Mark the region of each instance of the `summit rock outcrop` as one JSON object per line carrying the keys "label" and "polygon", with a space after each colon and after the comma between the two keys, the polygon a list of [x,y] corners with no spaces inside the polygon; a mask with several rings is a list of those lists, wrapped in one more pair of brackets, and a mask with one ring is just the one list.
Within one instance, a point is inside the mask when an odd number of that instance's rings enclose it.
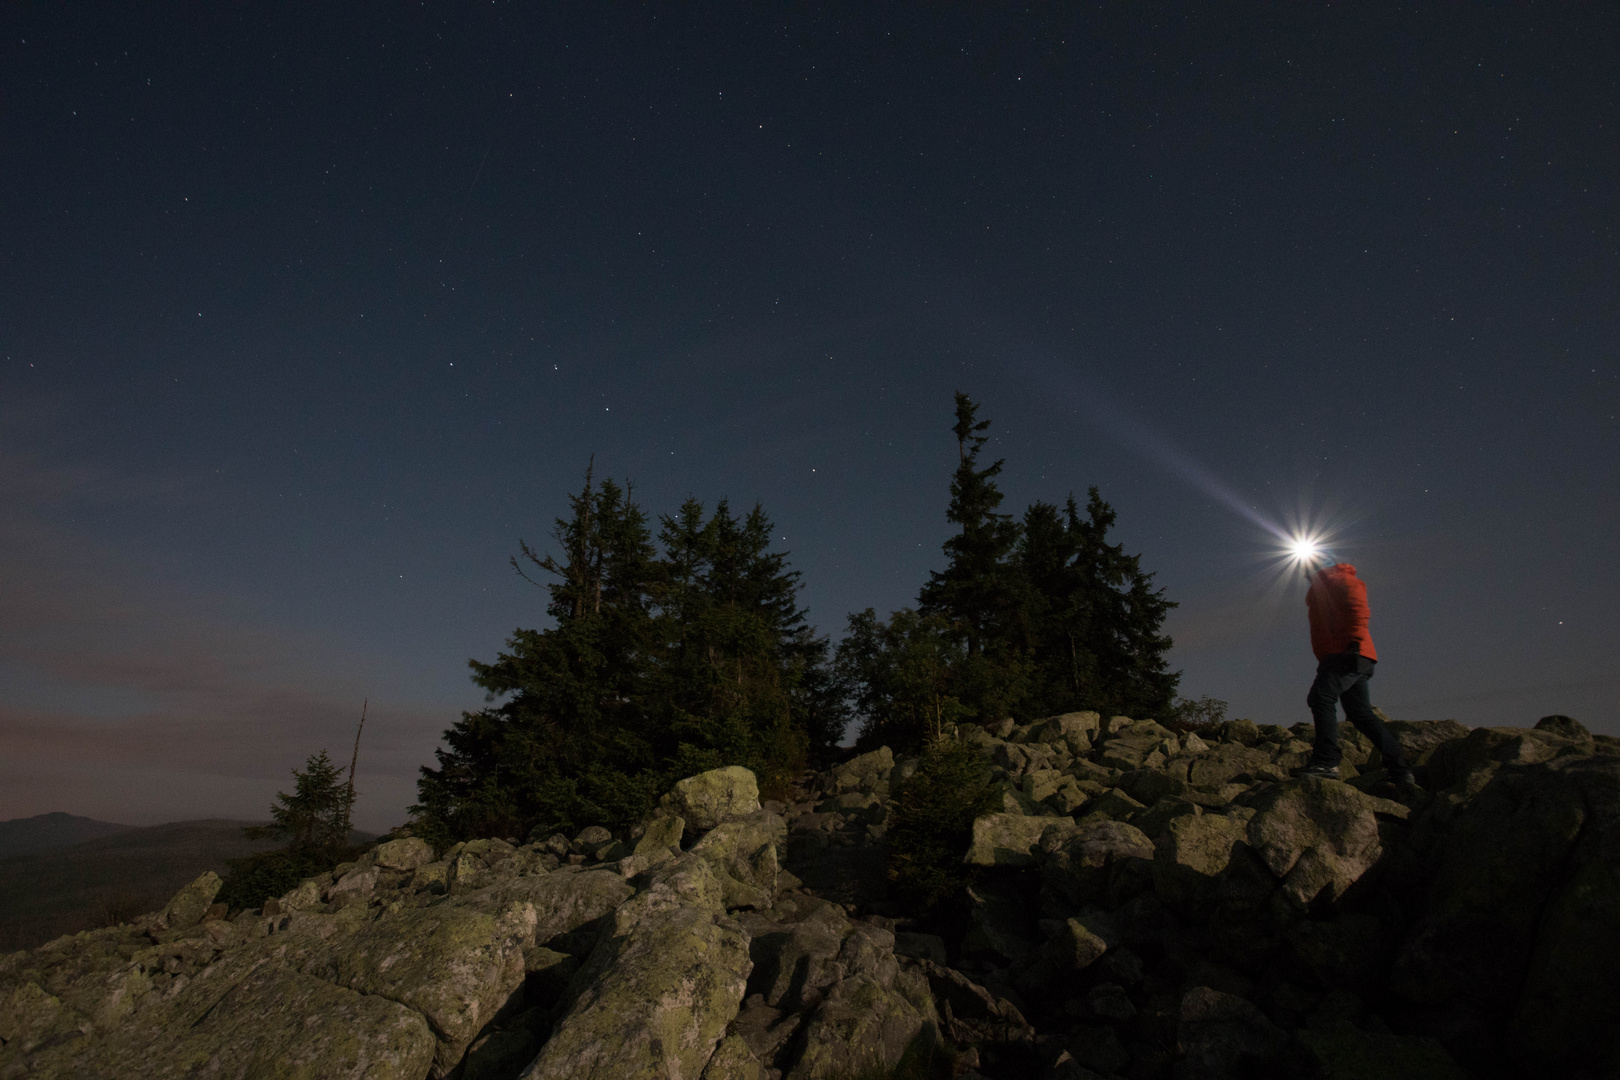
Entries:
{"label": "summit rock outcrop", "polygon": [[918,763],[882,747],[805,778],[784,801],[762,800],[753,774],[734,766],[682,780],[633,833],[475,840],[440,851],[407,830],[256,909],[231,912],[215,902],[220,879],[205,874],[155,913],[0,958],[0,1080],[224,1078],[829,1080],[856,1075],[1213,1080],[1250,1077],[1616,1077],[1620,1060],[1620,743],[1558,716],[1524,729],[1390,721],[1423,785],[1414,792],[1387,784],[1365,739],[1348,734],[1342,780],[1291,778],[1310,753],[1309,732],[1236,721],[1187,732],[1142,719],[1076,714],[957,730],[981,754],[995,804],[958,855],[971,884],[926,919],[905,909],[890,888],[888,833],[897,785]]}

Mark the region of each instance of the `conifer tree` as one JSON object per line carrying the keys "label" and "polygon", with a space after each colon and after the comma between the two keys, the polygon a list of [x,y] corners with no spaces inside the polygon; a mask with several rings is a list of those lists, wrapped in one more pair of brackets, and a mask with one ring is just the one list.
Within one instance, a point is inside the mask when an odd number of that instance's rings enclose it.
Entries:
{"label": "conifer tree", "polygon": [[886,745],[898,750],[913,750],[938,740],[948,728],[972,713],[960,700],[966,657],[961,638],[942,615],[924,615],[907,608],[893,613],[887,622],[878,619],[873,608],[850,616],[847,634],[838,648],[837,670],[855,704],[855,711],[861,722],[858,745],[865,747]]}
{"label": "conifer tree", "polygon": [[328,869],[354,854],[347,840],[355,795],[352,785],[323,750],[307,759],[303,770],[293,769],[295,783],[293,793],[280,792],[270,810],[272,824],[244,827],[243,834],[250,839],[286,841],[281,848],[227,861],[227,876],[215,899],[236,910],[259,906],[265,899],[283,894],[303,880]]}
{"label": "conifer tree", "polygon": [[800,573],[786,568],[786,553],[771,551],[772,524],[757,504],[742,520],[735,517],[724,499],[706,521],[701,503],[689,498],[676,515],[664,518],[660,539],[666,552],[664,590],[660,599],[659,636],[666,650],[659,674],[658,698],[671,745],[664,748],[680,769],[695,770],[726,762],[752,764],[779,786],[803,764],[808,745],[804,712],[808,701],[801,686],[807,667],[825,655],[825,643],[810,633],[797,600]]}
{"label": "conifer tree", "polygon": [[955,670],[955,694],[966,714],[984,722],[1015,713],[1025,693],[1029,669],[1026,657],[1020,652],[1017,628],[1024,602],[1025,581],[1012,557],[1020,532],[1012,517],[997,510],[1004,498],[996,482],[1005,464],[1001,459],[980,468],[980,458],[990,421],[978,419],[978,405],[960,391],[955,396],[955,422],[952,428],[958,443],[959,460],[951,484],[946,519],[959,528],[942,546],[948,562],[943,570],[932,573],[919,594],[919,613],[943,617],[960,638],[965,654]]}
{"label": "conifer tree", "polygon": [[787,554],[771,550],[772,525],[760,506],[739,520],[722,501],[710,517],[694,498],[660,521],[660,558],[645,515],[626,489],[607,481],[594,485],[588,470],[585,485],[552,533],[561,555],[542,555],[524,543],[513,565],[528,579],[531,569],[545,573],[553,628],[516,630],[495,662],[470,661],[476,683],[488,692],[491,707],[468,713],[445,733],[436,768],[423,768],[415,814],[423,834],[442,840],[480,836],[525,836],[534,828],[567,830],[586,824],[629,825],[641,817],[675,778],[727,763],[754,767],[765,790],[782,789],[806,760],[812,725],[824,746],[843,732],[837,688],[826,669],[827,642],[811,631],[797,602],[800,575],[787,566]]}
{"label": "conifer tree", "polygon": [[1034,716],[1084,709],[1143,717],[1166,716],[1180,678],[1165,661],[1172,640],[1161,633],[1162,622],[1174,603],[1152,584],[1153,574],[1141,571],[1140,556],[1126,555],[1122,545],[1108,543],[1108,534],[1118,515],[1093,486],[1083,514],[1071,494],[1060,515],[1055,506],[1037,501],[1025,514],[1018,556],[1027,585],[1021,644],[1032,663],[1027,711]]}
{"label": "conifer tree", "polygon": [[941,614],[961,633],[968,657],[976,656],[1003,639],[1016,604],[1017,587],[1009,560],[1019,533],[1010,515],[997,512],[1003,498],[996,481],[1005,464],[1001,458],[980,469],[979,460],[991,422],[977,420],[978,405],[962,392],[955,393],[956,420],[952,429],[958,441],[959,461],[951,483],[947,518],[959,531],[945,541],[946,568],[930,573],[930,580],[921,590],[919,608],[925,614]]}
{"label": "conifer tree", "polygon": [[293,770],[295,782],[293,794],[278,792],[277,803],[271,807],[272,825],[245,827],[244,834],[253,839],[284,839],[291,853],[298,855],[336,853],[346,848],[349,822],[352,810],[353,792],[340,770],[323,750],[307,759],[303,770]]}
{"label": "conifer tree", "polygon": [[[523,561],[550,575],[547,610],[557,624],[550,630],[518,629],[493,663],[469,661],[475,683],[502,704],[470,713],[445,732],[437,769],[423,768],[415,813],[427,831],[449,838],[522,835],[541,820],[559,827],[635,818],[657,795],[657,780],[644,775],[657,763],[645,720],[644,699],[654,645],[651,606],[658,569],[645,514],[626,490],[608,480],[594,486],[588,469],[584,490],[570,498],[571,516],[557,520],[553,536],[564,554],[560,560],[519,542]],[[518,559],[513,568],[532,582]]]}

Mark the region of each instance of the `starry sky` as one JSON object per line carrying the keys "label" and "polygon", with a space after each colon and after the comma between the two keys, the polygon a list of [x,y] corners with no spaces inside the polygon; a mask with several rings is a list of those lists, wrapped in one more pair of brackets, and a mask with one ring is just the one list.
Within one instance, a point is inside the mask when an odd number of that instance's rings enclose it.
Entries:
{"label": "starry sky", "polygon": [[1604,5],[1466,7],[714,4],[68,5],[12,0],[0,23],[0,819],[59,810],[133,824],[206,816],[260,817],[293,766],[323,746],[346,763],[363,700],[369,710],[359,772],[361,826],[397,824],[443,728],[482,701],[465,661],[491,658],[515,627],[544,625],[544,598],[506,565],[521,538],[541,545],[591,459],[661,513],[687,496],[765,506],[803,579],[812,621],[836,637],[850,611],[911,604],[946,538],[953,390],[982,401],[1011,510],[1098,485],[1120,515],[1116,534],[1180,604],[1167,624],[1187,695],[1212,694],[1258,722],[1298,722],[1313,671],[1299,582],[1278,570],[1272,528],[1322,528],[1368,583],[1381,662],[1372,699],[1394,717],[1521,725],[1557,711],[1620,735],[1620,359],[1620,9]]}

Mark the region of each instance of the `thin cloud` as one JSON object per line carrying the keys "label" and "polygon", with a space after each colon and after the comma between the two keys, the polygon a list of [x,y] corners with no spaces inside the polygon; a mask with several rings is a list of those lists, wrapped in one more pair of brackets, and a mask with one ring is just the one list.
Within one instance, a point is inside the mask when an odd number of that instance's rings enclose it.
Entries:
{"label": "thin cloud", "polygon": [[364,794],[356,814],[373,829],[399,822],[414,793],[414,778],[455,710],[388,698],[392,664],[343,639],[261,623],[225,598],[163,581],[52,520],[60,505],[115,498],[166,500],[185,490],[184,483],[125,481],[99,470],[39,465],[14,454],[0,457],[0,489],[6,505],[0,535],[0,660],[0,819],[60,810],[139,824],[190,817],[262,816],[277,791],[289,785],[289,770],[320,748],[347,762],[362,699],[373,698],[357,785]]}

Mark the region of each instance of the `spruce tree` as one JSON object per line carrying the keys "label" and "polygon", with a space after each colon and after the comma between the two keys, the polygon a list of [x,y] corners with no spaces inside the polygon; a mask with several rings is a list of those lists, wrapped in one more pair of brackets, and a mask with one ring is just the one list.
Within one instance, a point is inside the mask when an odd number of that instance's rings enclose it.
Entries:
{"label": "spruce tree", "polygon": [[772,789],[781,789],[804,763],[808,749],[806,709],[812,702],[804,685],[809,667],[823,661],[826,643],[810,632],[798,600],[800,573],[787,568],[787,553],[770,551],[773,526],[759,505],[738,520],[723,499],[706,521],[702,504],[690,498],[675,515],[664,518],[660,539],[666,551],[664,584],[657,627],[665,653],[657,677],[661,727],[669,741],[663,748],[679,770],[694,771],[725,763],[751,764]]}
{"label": "spruce tree", "polygon": [[961,633],[968,655],[974,657],[1005,636],[1016,590],[1009,559],[1019,533],[1010,516],[997,511],[1004,498],[996,482],[1005,464],[1001,458],[980,469],[979,460],[991,422],[977,420],[978,405],[962,392],[955,393],[956,420],[952,430],[958,441],[959,461],[951,482],[947,519],[959,529],[943,543],[947,566],[933,573],[919,596],[919,609],[925,614],[941,614]]}
{"label": "spruce tree", "polygon": [[304,769],[293,769],[295,783],[293,793],[280,792],[270,810],[272,824],[244,827],[243,834],[250,839],[285,841],[282,848],[227,861],[227,876],[215,899],[236,910],[260,906],[266,899],[282,895],[304,879],[320,873],[355,854],[348,841],[355,791],[324,750],[307,758]]}
{"label": "spruce tree", "polygon": [[1005,464],[1001,459],[981,467],[980,460],[990,422],[978,419],[978,405],[960,391],[955,396],[955,421],[952,430],[957,439],[959,459],[951,484],[946,518],[959,529],[942,544],[947,566],[931,575],[919,594],[919,613],[942,616],[961,640],[965,654],[956,671],[957,697],[964,709],[983,723],[1016,713],[1027,690],[1028,662],[1018,647],[1017,627],[1024,601],[1024,580],[1012,557],[1020,532],[1011,516],[997,511],[1004,498],[996,482]]}
{"label": "spruce tree", "polygon": [[1143,717],[1166,716],[1180,678],[1165,661],[1172,641],[1161,632],[1163,620],[1174,604],[1153,583],[1153,574],[1141,571],[1140,556],[1126,555],[1122,545],[1108,543],[1108,534],[1118,515],[1093,486],[1083,514],[1071,494],[1060,514],[1055,506],[1037,501],[1025,514],[1018,556],[1027,585],[1021,644],[1033,663],[1026,709],[1035,716],[1080,709]]}
{"label": "spruce tree", "polygon": [[906,752],[937,741],[948,728],[973,714],[961,701],[967,657],[959,634],[943,616],[922,614],[907,608],[893,613],[887,622],[878,619],[872,608],[850,616],[847,634],[838,648],[837,669],[861,722],[858,745],[867,748],[883,745]]}
{"label": "spruce tree", "polygon": [[787,566],[787,553],[771,551],[772,525],[760,506],[739,520],[722,501],[710,517],[694,498],[660,521],[660,558],[644,513],[626,489],[607,481],[594,485],[588,470],[585,485],[552,533],[560,555],[542,554],[522,542],[514,565],[524,577],[548,589],[551,629],[517,629],[494,662],[470,661],[476,683],[488,693],[492,706],[465,715],[445,733],[436,768],[423,768],[415,814],[423,834],[442,841],[478,836],[516,836],[593,824],[630,826],[675,779],[718,765],[741,764],[755,769],[765,790],[782,792],[806,760],[813,727],[822,748],[842,733],[842,704],[826,664],[827,641],[811,631],[798,604],[799,574]]}
{"label": "spruce tree", "polygon": [[521,559],[553,580],[536,582],[516,557],[512,563],[521,575],[548,590],[552,630],[517,629],[493,664],[470,660],[474,682],[502,704],[467,714],[445,733],[437,769],[423,768],[415,813],[426,831],[445,839],[479,836],[522,836],[533,826],[559,827],[634,820],[658,794],[658,779],[646,775],[658,761],[647,730],[644,698],[653,658],[652,594],[660,574],[645,515],[626,489],[606,480],[593,487],[589,470],[583,491],[570,499],[571,516],[558,519],[553,536],[563,556],[541,555],[520,540]]}
{"label": "spruce tree", "polygon": [[326,856],[347,850],[348,824],[352,812],[353,794],[341,771],[323,750],[307,759],[303,770],[292,770],[295,782],[293,793],[278,792],[277,803],[271,807],[272,825],[246,827],[243,834],[254,839],[280,839],[286,841],[288,849],[292,854]]}

